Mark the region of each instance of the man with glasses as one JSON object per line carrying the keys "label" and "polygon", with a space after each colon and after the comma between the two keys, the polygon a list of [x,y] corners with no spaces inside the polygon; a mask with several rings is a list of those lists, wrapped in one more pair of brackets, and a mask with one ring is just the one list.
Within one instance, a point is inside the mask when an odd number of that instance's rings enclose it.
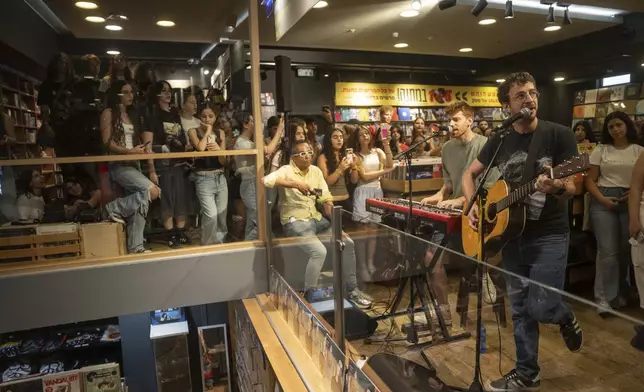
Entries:
{"label": "man with glasses", "polygon": [[[318,287],[318,280],[326,258],[327,250],[317,236],[330,234],[331,223],[316,209],[317,202],[321,204],[326,217],[331,217],[333,203],[332,198],[322,172],[318,167],[312,165],[313,151],[309,143],[305,141],[299,141],[293,145],[291,152],[291,162],[263,178],[264,185],[268,188],[279,187],[283,188],[283,193],[280,197],[280,219],[287,237],[309,237],[305,240],[298,242],[299,246],[309,257],[305,275],[305,290],[309,291]],[[355,247],[353,242],[346,234],[344,237],[345,247],[343,251],[343,273],[348,294],[348,299],[361,308],[369,308],[373,302],[357,288]]]}
{"label": "man with glasses", "polygon": [[[498,168],[504,180],[513,183],[527,182],[538,175],[536,192],[526,198],[526,223],[524,233],[518,238],[507,243],[502,252],[503,267],[511,273],[506,279],[512,315],[516,350],[516,367],[502,378],[491,382],[488,391],[534,391],[540,388],[540,369],[538,363],[539,323],[559,325],[561,334],[568,349],[572,352],[578,352],[582,347],[583,335],[572,309],[554,289],[563,290],[569,245],[569,227],[566,201],[576,192],[572,177],[554,181],[542,173],[578,154],[573,132],[569,128],[537,118],[539,95],[534,78],[526,72],[510,74],[498,88],[497,96],[505,111],[512,115],[519,113],[524,108],[530,109],[530,115],[516,122],[508,131],[496,161],[491,162],[494,153],[501,140],[501,131],[489,139],[474,162],[469,167],[463,176],[462,182],[464,197],[469,200],[475,192],[475,179],[490,165]],[[478,227],[478,209],[476,205],[470,213],[469,222],[474,229]],[[532,154],[528,154],[533,138],[536,144]]]}

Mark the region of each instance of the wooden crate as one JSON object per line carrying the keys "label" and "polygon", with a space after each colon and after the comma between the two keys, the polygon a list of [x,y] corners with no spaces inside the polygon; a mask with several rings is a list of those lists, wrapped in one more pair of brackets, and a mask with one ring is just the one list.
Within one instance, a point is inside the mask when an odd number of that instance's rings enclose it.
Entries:
{"label": "wooden crate", "polygon": [[77,259],[83,257],[81,239],[78,225],[73,223],[67,224],[49,224],[22,226],[12,226],[0,228],[0,262],[18,262],[52,260],[68,260]]}
{"label": "wooden crate", "polygon": [[113,257],[127,254],[126,237],[123,224],[111,222],[100,222],[98,223],[87,223],[81,225],[81,233],[83,248],[83,253],[85,257]]}

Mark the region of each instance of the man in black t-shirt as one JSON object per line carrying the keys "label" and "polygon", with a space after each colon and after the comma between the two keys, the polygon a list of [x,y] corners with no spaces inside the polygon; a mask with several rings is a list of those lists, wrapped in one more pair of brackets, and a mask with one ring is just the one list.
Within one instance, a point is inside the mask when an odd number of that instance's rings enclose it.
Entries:
{"label": "man in black t-shirt", "polygon": [[[570,305],[562,301],[561,295],[551,288],[563,290],[569,243],[569,227],[567,213],[567,200],[576,192],[572,177],[553,180],[544,175],[545,169],[558,165],[577,154],[577,148],[572,131],[563,126],[537,118],[539,93],[534,79],[529,73],[521,72],[509,75],[498,89],[498,98],[505,111],[513,115],[525,108],[531,109],[531,115],[516,122],[508,131],[496,160],[491,162],[494,152],[502,139],[500,132],[491,137],[463,176],[463,192],[467,200],[471,198],[475,190],[474,179],[490,165],[499,169],[504,180],[513,183],[527,182],[539,174],[536,186],[536,192],[526,198],[526,229],[519,238],[508,242],[502,252],[503,267],[513,274],[506,277],[513,322],[516,351],[516,367],[502,378],[491,382],[488,387],[490,391],[511,391],[538,390],[540,383],[540,369],[538,363],[539,323],[557,324],[568,349],[573,352],[580,351],[583,339],[582,332]],[[523,181],[524,170],[531,142],[535,136],[540,144],[535,158],[533,175]],[[475,229],[478,224],[478,209],[475,205],[470,214],[470,225]],[[514,275],[521,276],[541,284],[537,285]]]}

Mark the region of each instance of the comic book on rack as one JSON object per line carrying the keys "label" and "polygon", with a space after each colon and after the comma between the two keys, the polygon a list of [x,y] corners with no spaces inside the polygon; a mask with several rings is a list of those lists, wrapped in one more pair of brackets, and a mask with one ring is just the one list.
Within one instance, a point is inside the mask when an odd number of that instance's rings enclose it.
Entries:
{"label": "comic book on rack", "polygon": [[81,386],[80,373],[77,371],[69,371],[71,372],[66,372],[47,375],[42,378],[42,392],[82,392]]}
{"label": "comic book on rack", "polygon": [[120,387],[121,381],[119,365],[116,363],[107,364],[88,367],[82,369],[82,377],[84,388],[84,392],[120,392]]}
{"label": "comic book on rack", "polygon": [[9,382],[0,384],[0,392],[39,392],[43,391],[42,377],[30,377],[19,380]]}

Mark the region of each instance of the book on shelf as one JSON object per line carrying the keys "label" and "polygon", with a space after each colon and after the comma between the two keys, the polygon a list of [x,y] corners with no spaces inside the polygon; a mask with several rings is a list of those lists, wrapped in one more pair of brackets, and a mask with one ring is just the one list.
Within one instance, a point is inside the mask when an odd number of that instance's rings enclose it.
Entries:
{"label": "book on shelf", "polygon": [[82,381],[84,388],[84,392],[120,392],[121,380],[119,364],[115,363],[94,366],[83,368],[81,372],[82,377]]}
{"label": "book on shelf", "polygon": [[56,374],[47,375],[42,378],[42,392],[58,392],[62,391],[67,392],[82,392],[81,386],[80,373],[79,371],[68,371],[70,372],[54,373]]}

